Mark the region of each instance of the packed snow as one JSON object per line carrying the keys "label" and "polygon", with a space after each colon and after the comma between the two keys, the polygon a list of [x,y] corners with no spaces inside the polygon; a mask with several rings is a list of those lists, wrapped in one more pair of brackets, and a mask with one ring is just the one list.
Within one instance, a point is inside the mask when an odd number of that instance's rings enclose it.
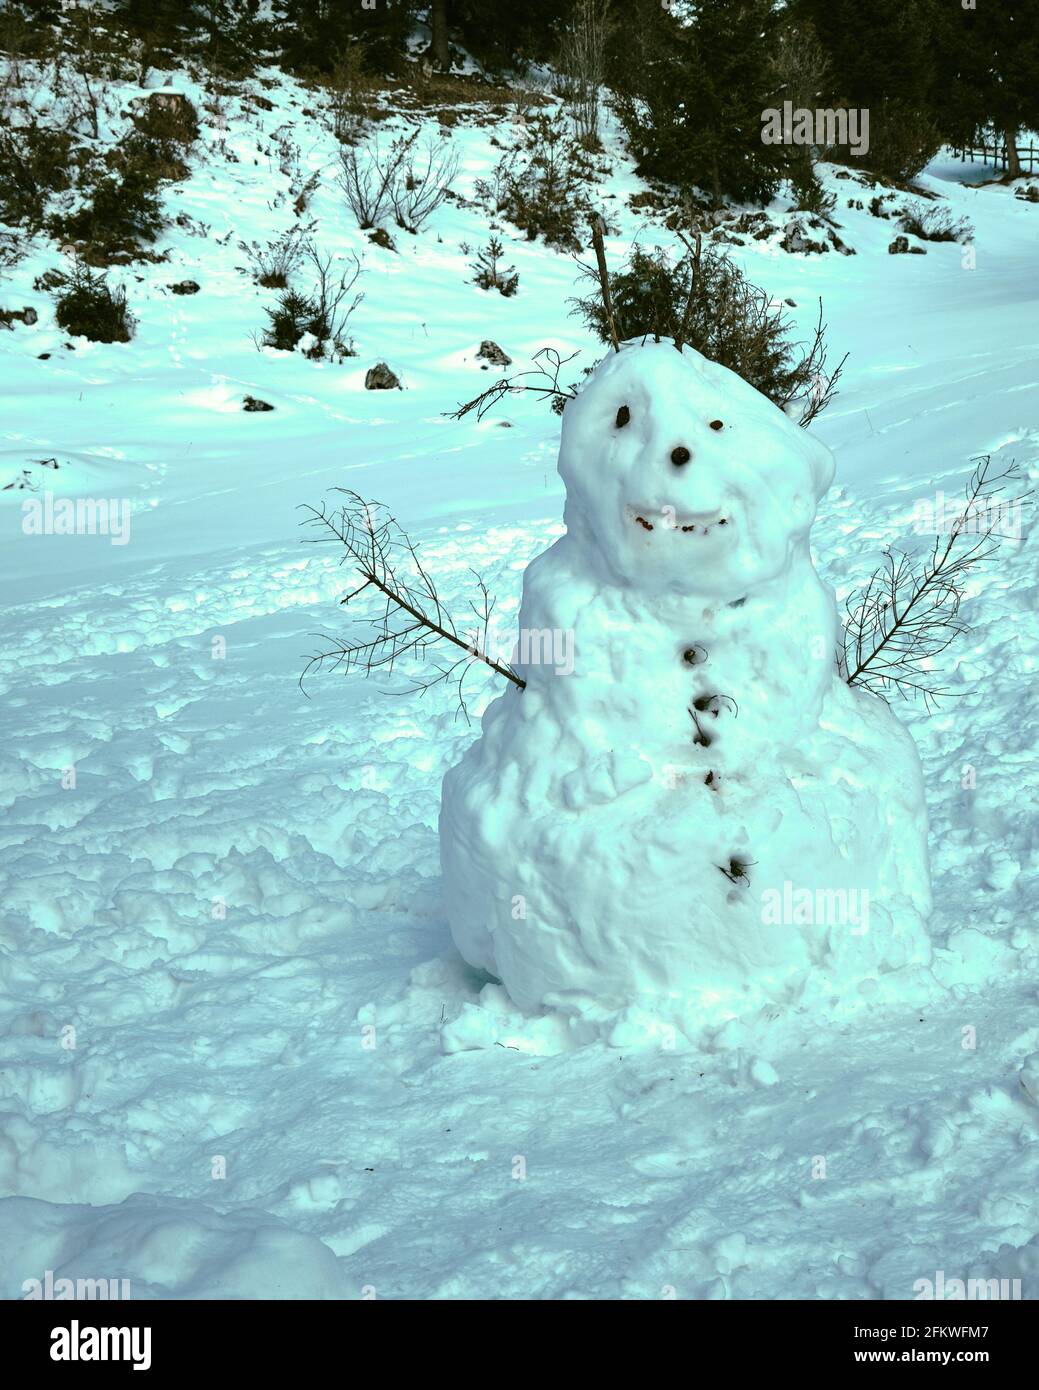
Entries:
{"label": "packed snow", "polygon": [[[508,299],[473,286],[470,249],[487,238],[487,215],[470,202],[446,203],[417,237],[396,231],[396,252],[372,244],[350,219],[334,181],[335,142],[305,89],[273,73],[207,109],[190,179],[167,188],[166,259],[124,271],[138,332],[130,345],[68,342],[35,278],[62,258],[42,237],[0,285],[0,305],[36,308],[39,321],[1,332],[0,504],[0,641],[4,736],[0,751],[0,1291],[14,1299],[43,1277],[130,1279],[133,1297],[906,1299],[919,1278],[1011,1277],[1039,1287],[1036,747],[1037,549],[1031,521],[972,582],[966,609],[973,630],[949,657],[954,698],[937,713],[898,706],[924,766],[934,898],[927,979],[841,1015],[813,996],[685,1032],[624,1015],[607,1031],[527,1006],[462,959],[450,936],[437,837],[441,780],[473,744],[502,681],[473,671],[467,724],[449,686],[404,699],[355,674],[297,680],[322,631],[336,630],[350,579],[329,548],[301,545],[298,509],[343,486],[385,503],[411,533],[447,604],[459,611],[481,573],[508,647],[528,563],[564,534],[558,419],[544,404],[516,397],[482,420],[445,414],[489,383],[476,352],[491,337],[520,365],[547,344],[590,368],[604,352],[567,312],[577,273],[573,259],[505,231],[520,290]],[[887,255],[893,224],[846,205],[870,193],[826,166],[847,255],[786,255],[772,238],[729,249],[809,334],[821,295],[834,348],[851,353],[839,396],[812,429],[837,461],[812,531],[814,565],[839,602],[871,573],[886,546],[927,544],[911,525],[919,500],[958,495],[976,454],[1037,472],[1039,209],[943,155],[919,181],[975,225],[974,247],[929,243],[926,256]],[[254,346],[270,294],[253,285],[239,242],[267,241],[291,225],[298,181],[323,170],[308,214],[325,249],[362,256],[365,298],[351,325],[360,355],[339,365]],[[641,186],[613,129],[596,188],[613,230],[606,252],[618,264],[633,240],[670,245],[670,234],[626,202]],[[457,190],[466,200],[522,117],[473,105],[442,132],[462,158]],[[115,534],[36,534],[22,503],[110,498]],[[897,780],[890,744],[862,774],[868,799]],[[364,391],[365,370],[383,360],[401,377],[402,391]],[[205,95],[178,73],[169,80],[204,109]],[[615,715],[616,763],[629,744]],[[243,412],[246,394],[275,409]],[[875,711],[886,740],[895,716]]]}

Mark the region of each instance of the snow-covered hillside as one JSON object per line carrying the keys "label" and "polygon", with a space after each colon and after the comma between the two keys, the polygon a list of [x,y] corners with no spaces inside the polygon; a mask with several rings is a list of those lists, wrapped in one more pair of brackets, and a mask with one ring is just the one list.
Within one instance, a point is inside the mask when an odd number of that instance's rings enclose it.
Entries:
{"label": "snow-covered hillside", "polygon": [[[524,118],[508,103],[398,116],[459,151],[457,193],[416,236],[396,229],[391,251],[357,228],[334,178],[339,154],[316,93],[273,71],[212,103],[179,73],[169,80],[198,104],[203,124],[188,180],[167,186],[163,259],[120,269],[138,331],[128,345],[69,340],[35,280],[63,257],[42,235],[0,283],[0,308],[34,308],[38,321],[0,332],[0,490],[0,600],[0,944],[0,1294],[21,1298],[24,1281],[54,1275],[131,1279],[133,1297],[526,1298],[909,1298],[918,1278],[1016,1277],[1039,1290],[1039,994],[1037,990],[1037,543],[1031,521],[970,584],[967,636],[949,657],[955,698],[934,714],[899,706],[923,757],[930,810],[936,956],[930,991],[821,1022],[813,1011],[766,1012],[689,1039],[624,1022],[598,1037],[551,1017],[525,1018],[457,956],[445,925],[436,830],[441,778],[475,736],[448,685],[402,699],[353,674],[297,680],[322,631],[341,630],[348,577],[331,548],[302,545],[300,508],[343,486],[387,504],[414,538],[448,605],[461,609],[479,570],[507,635],[527,561],[563,530],[557,415],[522,396],[484,417],[447,418],[495,373],[475,356],[490,338],[521,368],[545,345],[571,354],[574,379],[603,352],[569,311],[577,263],[505,226],[506,257],[521,277],[511,299],[475,287],[470,266],[489,221],[472,196]],[[728,248],[809,335],[822,297],[833,352],[850,354],[838,397],[813,428],[837,455],[837,477],[813,529],[815,565],[842,598],[874,569],[885,546],[920,545],[910,525],[917,501],[960,494],[974,455],[1039,468],[1039,207],[945,155],[918,182],[974,227],[973,256],[957,243],[926,243],[927,255],[888,255],[897,227],[864,207],[875,192],[831,165],[822,171],[849,254],[788,254],[775,235]],[[361,258],[364,299],[350,323],[358,355],[336,364],[254,346],[273,292],[256,287],[239,242],[267,242],[293,225],[300,183],[320,172],[306,215],[323,250]],[[675,239],[629,196],[645,190],[612,127],[593,196],[610,221],[609,258]],[[45,496],[128,501],[129,536],[28,534],[23,504]],[[474,670],[468,707],[477,716],[500,683]],[[365,372],[384,361],[405,389],[365,391]],[[275,409],[244,412],[247,394]]]}

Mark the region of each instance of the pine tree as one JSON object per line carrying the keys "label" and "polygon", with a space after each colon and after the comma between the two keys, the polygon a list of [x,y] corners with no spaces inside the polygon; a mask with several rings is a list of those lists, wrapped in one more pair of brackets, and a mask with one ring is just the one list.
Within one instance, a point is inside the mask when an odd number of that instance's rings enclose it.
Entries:
{"label": "pine tree", "polygon": [[513,265],[503,266],[504,250],[500,240],[492,235],[487,247],[478,249],[472,267],[475,272],[474,283],[486,290],[496,289],[504,297],[510,297],[516,293],[519,281],[519,276]]}
{"label": "pine tree", "polygon": [[1039,9],[1034,0],[1000,0],[999,6],[986,5],[966,11],[959,4],[945,3],[941,5],[937,39],[938,64],[943,95],[943,130],[952,141],[966,144],[991,129],[1002,136],[1007,150],[1007,179],[1013,179],[1021,173],[1017,146],[1020,130],[1039,128]]}
{"label": "pine tree", "polygon": [[198,23],[196,8],[193,3],[180,3],[176,0],[119,0],[114,11],[114,16],[139,35],[166,42],[182,30],[195,28]]}
{"label": "pine tree", "polygon": [[[575,0],[525,0],[520,4],[497,5],[484,0],[443,0],[442,6],[433,6],[445,10],[446,32],[487,67],[499,70],[523,70],[531,61],[555,58],[561,35],[570,19]],[[434,25],[434,48],[438,32]]]}
{"label": "pine tree", "polygon": [[362,7],[358,0],[275,0],[274,9],[283,61],[292,72],[330,74],[353,45],[360,45],[369,71],[390,71],[404,53],[411,28],[415,0],[381,0],[371,9]]}
{"label": "pine tree", "polygon": [[641,5],[631,23],[621,25],[614,41],[610,67],[614,81],[621,87],[618,109],[640,161],[638,170],[685,186],[697,186],[718,199],[727,195],[741,200],[766,201],[774,193],[781,173],[777,149],[762,142],[761,114],[769,106],[773,82],[769,58],[775,19],[773,0],[701,0],[687,8],[691,23],[681,22],[664,7]]}
{"label": "pine tree", "polygon": [[935,36],[938,6],[949,0],[872,0],[865,6],[858,0],[794,0],[793,11],[810,19],[829,58],[832,77],[831,101],[869,112],[869,149],[861,162],[883,175],[897,179],[909,179],[935,154],[940,142],[937,119],[941,95],[938,87]]}

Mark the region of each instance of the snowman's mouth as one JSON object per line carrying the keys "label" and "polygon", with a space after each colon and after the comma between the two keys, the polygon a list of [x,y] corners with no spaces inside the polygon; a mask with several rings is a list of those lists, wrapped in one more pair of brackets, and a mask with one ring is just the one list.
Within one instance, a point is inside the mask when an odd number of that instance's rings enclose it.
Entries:
{"label": "snowman's mouth", "polygon": [[678,513],[668,507],[646,507],[628,504],[625,510],[627,517],[634,525],[647,532],[656,530],[673,531],[679,534],[706,536],[716,529],[730,524],[731,518],[720,512],[690,513]]}

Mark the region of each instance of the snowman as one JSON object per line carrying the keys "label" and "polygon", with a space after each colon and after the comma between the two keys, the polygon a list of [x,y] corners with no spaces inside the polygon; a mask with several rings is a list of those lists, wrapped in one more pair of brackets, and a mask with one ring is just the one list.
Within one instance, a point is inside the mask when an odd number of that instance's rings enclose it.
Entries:
{"label": "snowman", "polygon": [[[833,480],[834,460],[828,450],[740,377],[690,348],[639,340],[605,357],[563,415],[559,470],[566,487],[565,534],[531,563],[524,574],[517,669],[526,686],[511,685],[485,710],[481,735],[444,779],[440,829],[446,908],[455,943],[467,962],[497,978],[519,1008],[596,1016],[630,1007],[691,1013],[704,1021],[732,1017],[751,1007],[868,999],[892,972],[929,962],[930,890],[921,768],[913,741],[881,700],[848,686],[835,667],[839,622],[834,595],[813,568],[808,541],[818,502]],[[571,660],[551,659],[572,644]]]}

